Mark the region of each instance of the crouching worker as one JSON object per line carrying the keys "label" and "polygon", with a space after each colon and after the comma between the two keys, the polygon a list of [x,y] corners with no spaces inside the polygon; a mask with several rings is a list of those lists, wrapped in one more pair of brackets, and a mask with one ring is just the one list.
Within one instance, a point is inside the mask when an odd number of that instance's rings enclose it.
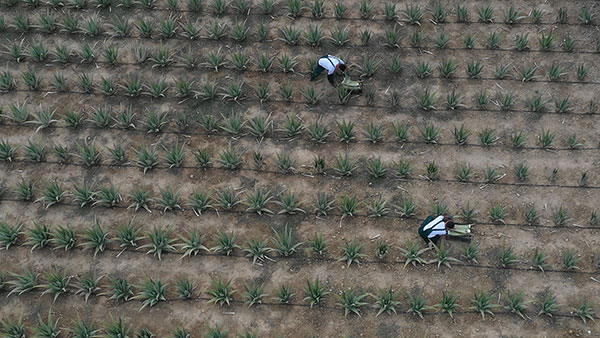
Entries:
{"label": "crouching worker", "polygon": [[313,81],[322,71],[327,70],[327,78],[329,82],[332,86],[335,86],[334,80],[335,74],[340,73],[345,75],[346,70],[346,66],[342,60],[334,56],[329,55],[325,55],[318,60],[318,64],[317,66],[311,75],[311,81]]}
{"label": "crouching worker", "polygon": [[451,216],[445,214],[435,217],[429,216],[423,221],[418,230],[419,235],[425,242],[429,244],[430,242],[437,246],[439,239],[443,236],[448,235],[449,229],[453,229],[455,224],[454,223]]}

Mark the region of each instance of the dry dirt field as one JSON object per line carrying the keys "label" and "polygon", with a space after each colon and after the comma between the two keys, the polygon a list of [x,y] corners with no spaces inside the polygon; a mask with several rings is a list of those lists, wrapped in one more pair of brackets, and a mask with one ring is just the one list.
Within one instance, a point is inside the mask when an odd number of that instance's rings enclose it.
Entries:
{"label": "dry dirt field", "polygon": [[[0,0],[0,328],[2,337],[278,337],[599,337],[600,251],[600,179],[599,161],[600,13],[596,1],[423,1],[339,0]],[[426,216],[451,213],[459,224],[473,224],[471,240],[448,239],[443,246],[427,250],[416,229]],[[310,83],[310,72],[322,54],[337,55],[345,61],[353,78],[363,82],[360,96],[329,85],[324,74]]]}

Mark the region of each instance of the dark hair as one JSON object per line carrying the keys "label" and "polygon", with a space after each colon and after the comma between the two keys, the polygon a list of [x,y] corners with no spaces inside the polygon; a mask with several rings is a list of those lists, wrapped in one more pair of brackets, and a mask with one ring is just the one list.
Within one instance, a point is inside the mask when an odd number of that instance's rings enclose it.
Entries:
{"label": "dark hair", "polygon": [[446,227],[452,229],[454,228],[455,224],[454,222],[450,220],[450,221],[445,222]]}
{"label": "dark hair", "polygon": [[346,71],[346,67],[345,64],[340,64],[338,65],[340,70],[344,72]]}

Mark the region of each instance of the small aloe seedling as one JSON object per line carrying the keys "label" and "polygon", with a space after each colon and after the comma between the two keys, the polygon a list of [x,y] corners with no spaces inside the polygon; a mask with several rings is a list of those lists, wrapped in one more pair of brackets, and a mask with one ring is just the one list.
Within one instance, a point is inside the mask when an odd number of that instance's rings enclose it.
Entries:
{"label": "small aloe seedling", "polygon": [[305,290],[306,296],[302,301],[309,301],[311,309],[315,305],[319,305],[323,300],[330,292],[326,290],[326,285],[323,285],[319,279],[315,278],[314,282],[307,278],[307,287]]}
{"label": "small aloe seedling", "polygon": [[[117,237],[114,239],[119,243],[119,247],[122,248],[121,253],[128,249],[132,249],[134,250],[138,248],[138,243],[144,238],[140,235],[141,227],[136,228],[133,226],[133,222],[134,218],[132,218],[127,225],[121,225],[117,230]],[[117,257],[120,255],[118,253]]]}
{"label": "small aloe seedling", "polygon": [[52,235],[51,241],[54,245],[54,249],[63,249],[66,251],[70,249],[74,246],[75,242],[75,232],[71,226],[67,225],[68,226],[59,226]]}
{"label": "small aloe seedling", "polygon": [[519,51],[524,51],[529,49],[528,45],[529,39],[529,34],[527,33],[525,34],[516,34],[515,39],[515,49]]}
{"label": "small aloe seedling", "polygon": [[306,213],[302,208],[303,204],[299,199],[299,194],[291,191],[286,191],[280,195],[280,200],[275,202],[277,204],[283,208],[278,214],[295,214],[299,212]]}
{"label": "small aloe seedling", "polygon": [[265,260],[274,261],[267,255],[274,250],[269,247],[266,241],[263,241],[257,238],[253,239],[247,239],[247,247],[242,249],[246,254],[245,257],[251,258],[254,265],[258,261],[267,261]]}
{"label": "small aloe seedling", "polygon": [[380,197],[379,198],[373,199],[370,201],[368,207],[367,205],[368,213],[369,217],[382,217],[389,214],[390,210],[387,206],[389,201]]}
{"label": "small aloe seedling", "polygon": [[544,272],[544,269],[548,266],[547,261],[547,255],[545,251],[538,248],[536,248],[533,254],[532,259],[532,264],[543,272]]}
{"label": "small aloe seedling", "polygon": [[211,250],[204,245],[205,237],[204,235],[200,235],[199,231],[196,229],[190,229],[186,231],[186,236],[179,236],[182,243],[178,245],[184,252],[181,258],[190,257],[195,256],[199,254],[201,250],[209,252]]}
{"label": "small aloe seedling", "polygon": [[447,313],[451,318],[455,318],[453,316],[454,311],[458,306],[457,301],[458,297],[451,292],[443,291],[442,297],[439,304],[437,304],[437,308],[438,306],[442,311],[443,312]]}
{"label": "small aloe seedling", "polygon": [[[12,288],[7,296],[14,294],[21,295],[32,290],[37,287],[38,283],[38,278],[39,274],[35,274],[26,268],[25,269],[22,275],[20,275],[15,273],[11,274],[12,280],[10,280],[6,283]],[[24,336],[17,336],[22,338]]]}
{"label": "small aloe seedling", "polygon": [[23,178],[20,183],[17,184],[14,191],[22,201],[31,201],[33,198],[34,191],[34,187],[33,182],[30,181]]}
{"label": "small aloe seedling", "polygon": [[431,161],[433,162],[426,163],[425,167],[426,171],[425,178],[429,180],[437,180],[439,177],[439,165],[434,162],[436,161]]}
{"label": "small aloe seedling", "polygon": [[378,295],[373,297],[377,300],[375,304],[378,311],[377,316],[385,312],[387,314],[397,313],[396,309],[400,304],[400,302],[396,300],[400,292],[398,291],[394,291],[390,288],[388,289],[384,289],[380,290]]}
{"label": "small aloe seedling", "polygon": [[523,19],[527,17],[528,16],[521,15],[522,13],[513,6],[511,5],[508,10],[504,12],[504,21],[505,23],[510,25],[514,24]]}
{"label": "small aloe seedling", "polygon": [[199,217],[202,213],[204,211],[215,207],[211,203],[212,195],[208,192],[201,190],[194,190],[188,200],[187,206],[191,207],[194,212]]}
{"label": "small aloe seedling", "polygon": [[538,312],[538,316],[543,314],[549,316],[549,317],[553,317],[553,315],[558,309],[560,305],[558,303],[556,299],[556,297],[552,292],[551,290],[546,290],[544,297],[541,302],[540,305],[540,311]]}
{"label": "small aloe seedling", "polygon": [[141,291],[131,299],[138,299],[142,300],[142,305],[140,308],[140,312],[145,306],[151,307],[155,305],[161,301],[166,301],[165,295],[165,291],[167,284],[163,284],[160,280],[156,279],[156,280],[146,276],[144,281],[141,285],[135,286]]}
{"label": "small aloe seedling", "polygon": [[64,198],[67,194],[63,189],[59,183],[55,181],[48,181],[45,186],[41,197],[34,201],[35,203],[40,202],[43,204],[46,209],[53,205],[57,204],[62,202]]}
{"label": "small aloe seedling", "polygon": [[193,298],[194,294],[195,286],[193,282],[186,278],[181,278],[176,281],[175,286],[177,290],[177,293],[180,299],[184,299],[188,300]]}
{"label": "small aloe seedling", "polygon": [[22,227],[22,223],[17,223],[11,227],[6,223],[0,222],[0,249],[8,250],[11,245],[16,245]]}
{"label": "small aloe seedling", "polygon": [[96,219],[93,225],[85,230],[83,236],[84,242],[80,244],[82,246],[86,249],[90,250],[94,250],[94,258],[99,253],[103,252],[106,248],[111,239],[109,239],[109,235],[99,224]]}
{"label": "small aloe seedling", "polygon": [[237,293],[232,287],[232,280],[225,281],[221,276],[217,279],[211,279],[211,285],[212,289],[207,292],[212,298],[207,302],[217,304],[221,306],[225,305],[229,306],[231,301],[233,300],[233,294]]}
{"label": "small aloe seedling", "polygon": [[568,210],[564,209],[562,205],[559,206],[559,207],[555,209],[552,213],[553,220],[556,226],[563,226],[569,219],[568,214]]}
{"label": "small aloe seedling", "polygon": [[542,32],[539,38],[539,44],[543,51],[547,51],[551,50],[554,44],[554,39],[555,41],[556,37],[551,31],[547,34],[543,32]]}
{"label": "small aloe seedling", "polygon": [[361,316],[360,308],[368,304],[362,300],[370,294],[365,293],[361,294],[356,294],[355,290],[351,288],[348,290],[343,290],[340,296],[338,305],[344,308],[344,313],[346,318],[350,314],[355,314]]}
{"label": "small aloe seedling", "polygon": [[24,244],[32,246],[31,251],[33,251],[38,248],[43,248],[47,246],[51,241],[51,233],[49,227],[36,221],[33,221],[34,228],[27,230],[27,240]]}
{"label": "small aloe seedling", "polygon": [[465,248],[462,255],[465,260],[469,262],[477,263],[477,258],[479,255],[479,248],[477,244],[473,243],[466,247]]}
{"label": "small aloe seedling", "polygon": [[[420,26],[424,15],[422,8],[417,4],[411,4],[409,7],[408,3],[402,13],[404,17],[403,21],[410,23],[408,24],[416,25]],[[396,18],[395,9],[396,4],[391,3],[387,3],[385,9],[385,15],[388,20],[393,20]]]}
{"label": "small aloe seedling", "polygon": [[263,293],[264,288],[263,285],[259,284],[246,284],[245,287],[246,292],[245,292],[244,296],[246,299],[245,303],[248,304],[248,307],[252,307],[253,305],[262,304],[262,299],[266,294]]}
{"label": "small aloe seedling", "polygon": [[506,207],[502,202],[498,201],[498,202],[493,203],[489,210],[490,218],[493,222],[496,222],[505,223],[506,211]]}
{"label": "small aloe seedling", "polygon": [[439,246],[434,245],[435,255],[434,259],[431,260],[426,263],[430,264],[433,263],[437,263],[437,267],[438,269],[443,265],[449,268],[451,268],[451,266],[450,262],[454,262],[459,263],[461,261],[451,256],[450,255],[450,250],[449,248],[445,248],[443,244],[442,245],[438,247]]}
{"label": "small aloe seedling", "polygon": [[426,248],[421,249],[417,243],[413,243],[409,240],[407,244],[408,248],[406,249],[400,248],[401,251],[405,258],[405,262],[404,266],[405,268],[408,264],[412,264],[415,268],[417,263],[421,264],[425,264],[427,262],[420,256],[424,253],[430,249]]}
{"label": "small aloe seedling", "polygon": [[427,123],[424,128],[420,129],[420,132],[424,142],[427,143],[434,144],[438,142],[439,134],[439,128],[435,126],[432,122]]}
{"label": "small aloe seedling", "polygon": [[176,249],[173,243],[176,239],[170,238],[170,229],[164,230],[159,226],[146,233],[146,237],[148,241],[148,243],[138,248],[143,249],[148,249],[147,254],[152,253],[160,261],[163,252],[176,252]]}
{"label": "small aloe seedling", "polygon": [[519,181],[523,181],[527,179],[529,176],[529,166],[525,163],[519,163],[519,164],[515,166],[514,171],[516,177]]}
{"label": "small aloe seedling", "polygon": [[357,200],[357,196],[355,195],[350,195],[344,194],[341,199],[340,202],[339,208],[342,214],[342,219],[348,217],[354,217],[356,213],[358,208],[362,202]]}
{"label": "small aloe seedling", "polygon": [[322,234],[319,234],[315,233],[313,239],[310,241],[308,243],[314,253],[322,257],[325,253],[326,247],[326,242],[323,238]]}
{"label": "small aloe seedling", "polygon": [[241,249],[240,245],[235,244],[235,235],[232,231],[230,234],[219,232],[217,235],[217,245],[209,249],[215,252],[229,256],[235,249]]}
{"label": "small aloe seedling", "polygon": [[58,326],[59,318],[55,322],[50,309],[46,320],[41,319],[43,318],[38,313],[38,319],[39,325],[33,328],[36,337],[52,338],[56,338],[60,335],[61,331]]}
{"label": "small aloe seedling", "polygon": [[526,144],[526,136],[523,131],[515,131],[511,134],[510,138],[512,146],[516,148],[521,148],[525,146]]}
{"label": "small aloe seedling", "polygon": [[426,89],[419,92],[416,97],[416,102],[418,106],[419,107],[423,110],[425,111],[434,110],[436,109],[435,105],[436,99],[436,93],[429,90],[431,89],[427,88]]}
{"label": "small aloe seedling", "polygon": [[349,155],[347,154],[342,155],[338,154],[335,165],[333,167],[336,173],[341,176],[351,176],[358,167],[358,159],[350,159]]}
{"label": "small aloe seedling", "polygon": [[588,319],[594,321],[595,313],[595,312],[592,307],[592,302],[590,301],[586,301],[584,298],[579,305],[575,308],[575,314],[585,323],[586,323]]}
{"label": "small aloe seedling", "polygon": [[234,207],[242,202],[239,198],[242,192],[235,192],[232,187],[228,187],[220,190],[216,190],[216,196],[214,200],[223,210],[232,210]]}
{"label": "small aloe seedling", "polygon": [[457,166],[456,176],[459,181],[464,182],[469,181],[472,177],[473,176],[472,169],[471,165],[467,163],[462,163]]}
{"label": "small aloe seedling", "polygon": [[55,271],[46,274],[46,284],[41,285],[39,286],[45,290],[42,294],[48,294],[53,296],[53,303],[62,294],[66,293],[72,276],[67,276],[65,272]]}
{"label": "small aloe seedling", "polygon": [[316,199],[315,202],[315,207],[314,211],[316,212],[317,216],[326,216],[329,211],[333,209],[333,204],[334,202],[330,195],[322,193],[317,193]]}
{"label": "small aloe seedling", "polygon": [[567,250],[564,254],[562,260],[563,266],[564,266],[566,270],[582,270],[576,265],[579,261],[579,259],[576,254],[571,251],[572,250]]}
{"label": "small aloe seedling", "polygon": [[527,309],[527,305],[531,301],[523,301],[523,292],[513,293],[508,292],[506,299],[507,304],[504,308],[524,319],[530,319],[524,313]]}
{"label": "small aloe seedling", "polygon": [[502,246],[499,253],[498,260],[503,268],[506,268],[511,266],[519,262],[515,253],[514,252],[514,248],[511,246],[505,247],[507,246]]}
{"label": "small aloe seedling", "polygon": [[473,306],[470,308],[479,312],[482,316],[482,318],[485,318],[485,314],[493,315],[492,309],[496,308],[500,306],[499,304],[492,304],[492,295],[487,295],[483,290],[478,293],[475,293],[474,299],[472,300]]}
{"label": "small aloe seedling", "polygon": [[413,295],[409,295],[409,308],[406,313],[411,313],[418,316],[423,320],[423,312],[432,309],[432,307],[427,305],[427,299],[424,295],[422,290],[420,289]]}
{"label": "small aloe seedling", "polygon": [[272,214],[273,212],[267,208],[267,206],[273,198],[271,195],[270,191],[258,188],[255,188],[253,191],[246,193],[246,199],[244,203],[248,206],[247,211],[255,212],[259,215],[266,214]]}
{"label": "small aloe seedling", "polygon": [[118,188],[116,188],[111,182],[111,186],[101,186],[95,194],[96,200],[92,205],[98,204],[105,207],[112,208],[118,205],[122,200],[122,198]]}
{"label": "small aloe seedling", "polygon": [[359,259],[366,256],[362,251],[363,245],[359,243],[355,238],[354,240],[345,242],[342,248],[343,256],[338,261],[346,261],[348,268],[352,263],[356,263],[359,267],[360,265]]}
{"label": "small aloe seedling", "polygon": [[[103,276],[98,276],[94,273],[87,273],[80,277],[79,277],[75,284],[76,291],[75,294],[83,296],[86,303],[91,295],[95,295],[102,289],[99,287],[99,283]],[[78,336],[73,332],[75,337],[84,338],[89,336],[82,335]]]}
{"label": "small aloe seedling", "polygon": [[242,155],[239,149],[232,147],[231,145],[219,152],[219,157],[218,162],[224,167],[230,170],[235,170],[240,168],[243,162],[241,157]]}
{"label": "small aloe seedling", "polygon": [[492,23],[494,22],[493,13],[493,6],[489,5],[485,7],[479,7],[478,10],[478,19],[480,22],[487,23]]}
{"label": "small aloe seedling", "polygon": [[411,217],[415,215],[416,205],[411,195],[408,197],[403,199],[399,205],[397,207],[397,212],[399,213],[400,217]]}
{"label": "small aloe seedling", "polygon": [[525,210],[524,215],[525,221],[529,224],[536,224],[539,220],[539,214],[535,206],[533,205],[532,205]]}
{"label": "small aloe seedling", "polygon": [[132,202],[127,208],[133,208],[136,213],[139,209],[143,209],[152,214],[150,207],[150,202],[154,199],[150,198],[150,194],[151,193],[144,188],[139,188],[135,190],[129,196]]}
{"label": "small aloe seedling", "polygon": [[133,290],[133,286],[126,280],[121,278],[110,278],[111,285],[109,294],[111,295],[109,299],[113,299],[116,301],[122,300],[125,301],[129,301],[134,294]]}
{"label": "small aloe seedling", "polygon": [[272,240],[274,245],[274,250],[280,255],[285,257],[290,256],[297,251],[300,246],[304,244],[303,242],[294,243],[292,236],[292,230],[287,228],[286,226],[281,234],[274,229],[273,228],[274,235]]}
{"label": "small aloe seedling", "polygon": [[460,128],[455,127],[453,133],[455,140],[456,144],[458,145],[462,145],[466,144],[467,140],[471,133],[469,130],[464,127],[462,124]]}
{"label": "small aloe seedling", "polygon": [[461,207],[460,214],[462,218],[465,222],[472,223],[478,213],[476,209],[475,208],[471,206],[469,202],[467,202],[465,206]]}

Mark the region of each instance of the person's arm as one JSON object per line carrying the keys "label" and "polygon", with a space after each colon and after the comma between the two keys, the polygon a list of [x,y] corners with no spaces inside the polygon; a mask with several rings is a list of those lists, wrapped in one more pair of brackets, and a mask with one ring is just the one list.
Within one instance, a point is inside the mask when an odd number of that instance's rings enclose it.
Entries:
{"label": "person's arm", "polygon": [[429,236],[427,237],[432,238],[438,235],[447,235],[447,231],[445,230],[433,230],[429,235]]}
{"label": "person's arm", "polygon": [[431,236],[440,235],[446,235],[448,234],[447,227],[446,227],[444,222],[439,222],[441,223],[437,223],[432,229]]}

